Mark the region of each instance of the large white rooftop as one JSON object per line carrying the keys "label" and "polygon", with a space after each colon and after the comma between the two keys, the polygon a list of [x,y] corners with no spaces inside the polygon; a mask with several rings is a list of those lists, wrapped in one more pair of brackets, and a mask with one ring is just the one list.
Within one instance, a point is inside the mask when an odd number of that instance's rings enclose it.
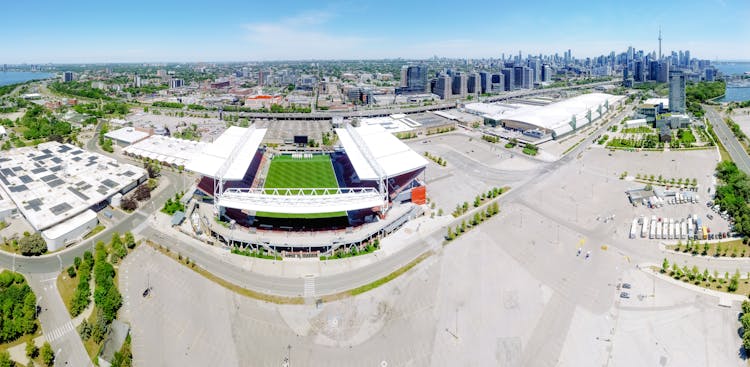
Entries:
{"label": "large white rooftop", "polygon": [[53,142],[46,142],[34,147],[17,148],[3,153],[0,157],[0,186],[29,222],[37,230],[43,230],[68,219],[107,199],[124,188],[133,187],[135,182],[147,174],[143,169],[129,164],[120,164],[116,160],[99,154],[86,151],[72,145]]}
{"label": "large white rooftop", "polygon": [[143,157],[178,166],[184,166],[194,158],[198,154],[199,154],[208,143],[169,137],[160,135],[154,135],[145,139],[123,149],[124,152],[138,157]]}
{"label": "large white rooftop", "polygon": [[392,133],[406,132],[411,131],[421,126],[422,124],[408,117],[404,114],[392,114],[392,115],[380,117],[367,118],[359,119],[360,126],[366,126],[379,125],[389,132]]}
{"label": "large white rooftop", "polygon": [[502,115],[501,119],[520,122],[540,128],[556,132],[559,136],[572,130],[571,121],[575,118],[576,126],[580,127],[588,124],[589,122],[587,115],[590,110],[592,121],[600,117],[599,108],[601,107],[602,113],[606,111],[605,106],[606,102],[611,106],[613,106],[625,97],[601,93],[588,93],[544,106],[528,106]]}
{"label": "large white rooftop", "polygon": [[[387,177],[393,177],[425,167],[428,164],[426,160],[381,126],[377,125],[355,127],[349,130],[340,128],[336,130],[342,145],[358,176],[362,180],[375,180],[379,178],[375,168],[379,166]],[[367,155],[371,155],[375,162],[370,162]],[[359,142],[363,143],[365,147],[359,146]]]}
{"label": "large white rooftop", "polygon": [[[231,126],[212,143],[205,145],[200,153],[196,154],[190,162],[186,165],[185,169],[215,178],[220,174],[224,180],[242,180],[254,157],[268,129],[258,129],[254,127],[246,128]],[[228,167],[225,172],[219,172],[226,163]]]}
{"label": "large white rooftop", "polygon": [[148,137],[149,133],[140,130],[133,127],[124,127],[122,128],[108,132],[104,135],[108,138],[127,143],[128,144],[132,144]]}

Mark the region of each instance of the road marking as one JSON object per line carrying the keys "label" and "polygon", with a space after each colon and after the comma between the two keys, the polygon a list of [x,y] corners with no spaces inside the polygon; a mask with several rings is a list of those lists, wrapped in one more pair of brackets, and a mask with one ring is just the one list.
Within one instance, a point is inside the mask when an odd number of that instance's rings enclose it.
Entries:
{"label": "road marking", "polygon": [[57,328],[48,333],[47,334],[47,340],[51,342],[52,341],[56,340],[64,336],[73,330],[75,330],[73,326],[72,321],[69,320],[69,321]]}
{"label": "road marking", "polygon": [[44,279],[39,282],[45,282],[56,281],[57,277],[52,277],[54,278]]}
{"label": "road marking", "polygon": [[315,295],[315,280],[314,276],[309,275],[304,277],[304,297],[314,297]]}

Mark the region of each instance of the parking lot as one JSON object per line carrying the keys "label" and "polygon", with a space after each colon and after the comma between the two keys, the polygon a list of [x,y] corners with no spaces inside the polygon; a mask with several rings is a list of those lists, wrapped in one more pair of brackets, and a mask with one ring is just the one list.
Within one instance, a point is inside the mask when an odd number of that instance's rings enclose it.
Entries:
{"label": "parking lot", "polygon": [[434,156],[440,157],[447,161],[446,166],[441,166],[430,160],[425,173],[428,195],[436,204],[438,208],[443,208],[446,214],[450,214],[456,207],[464,202],[472,203],[476,195],[487,192],[490,188],[507,186],[516,187],[533,175],[541,167],[542,163],[526,158],[522,154],[512,153],[502,148],[497,144],[491,144],[467,135],[456,133],[416,140],[408,143],[411,148],[420,154],[427,152]]}

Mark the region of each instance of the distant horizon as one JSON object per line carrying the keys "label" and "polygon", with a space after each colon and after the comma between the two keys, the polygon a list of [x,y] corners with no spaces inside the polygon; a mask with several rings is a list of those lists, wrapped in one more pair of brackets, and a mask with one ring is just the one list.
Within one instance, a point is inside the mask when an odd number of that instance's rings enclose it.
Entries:
{"label": "distant horizon", "polygon": [[[119,62],[115,61],[111,62],[58,62],[36,63],[4,63],[9,67],[37,65],[42,66],[64,66],[69,65],[73,66],[92,65],[128,65],[151,64],[227,64],[256,63],[272,63],[295,62],[334,62],[339,61],[343,62],[350,61],[402,61],[406,62],[425,61],[430,61],[434,59],[430,58],[421,59],[403,58],[370,58],[368,59],[315,59],[257,60],[215,61],[210,61],[206,60],[200,61],[139,61]],[[719,59],[717,60],[708,60],[714,63],[750,63],[750,59],[732,60],[725,60]],[[444,58],[438,57],[439,59],[450,60],[485,60],[494,59],[498,60],[501,58]],[[45,72],[42,70],[37,70],[33,72]],[[0,61],[0,65],[3,65],[2,61]],[[32,71],[23,71],[27,73]],[[580,60],[583,58],[575,58]]]}

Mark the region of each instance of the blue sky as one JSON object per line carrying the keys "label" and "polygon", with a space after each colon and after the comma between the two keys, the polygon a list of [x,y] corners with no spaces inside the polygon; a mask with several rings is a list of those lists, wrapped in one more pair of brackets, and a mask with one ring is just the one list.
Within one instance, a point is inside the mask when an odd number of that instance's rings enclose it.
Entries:
{"label": "blue sky", "polygon": [[479,58],[522,53],[562,53],[570,47],[574,56],[583,57],[623,51],[630,45],[647,51],[656,50],[658,26],[663,27],[663,51],[690,49],[694,58],[750,60],[750,0],[657,0],[646,2],[612,0],[522,1],[501,0],[464,2],[449,1],[241,1],[237,0],[183,1],[140,0],[118,1],[74,1],[42,0],[33,2],[9,1],[2,4],[3,33],[0,63],[208,61],[234,61],[308,59],[428,58],[433,56]]}

